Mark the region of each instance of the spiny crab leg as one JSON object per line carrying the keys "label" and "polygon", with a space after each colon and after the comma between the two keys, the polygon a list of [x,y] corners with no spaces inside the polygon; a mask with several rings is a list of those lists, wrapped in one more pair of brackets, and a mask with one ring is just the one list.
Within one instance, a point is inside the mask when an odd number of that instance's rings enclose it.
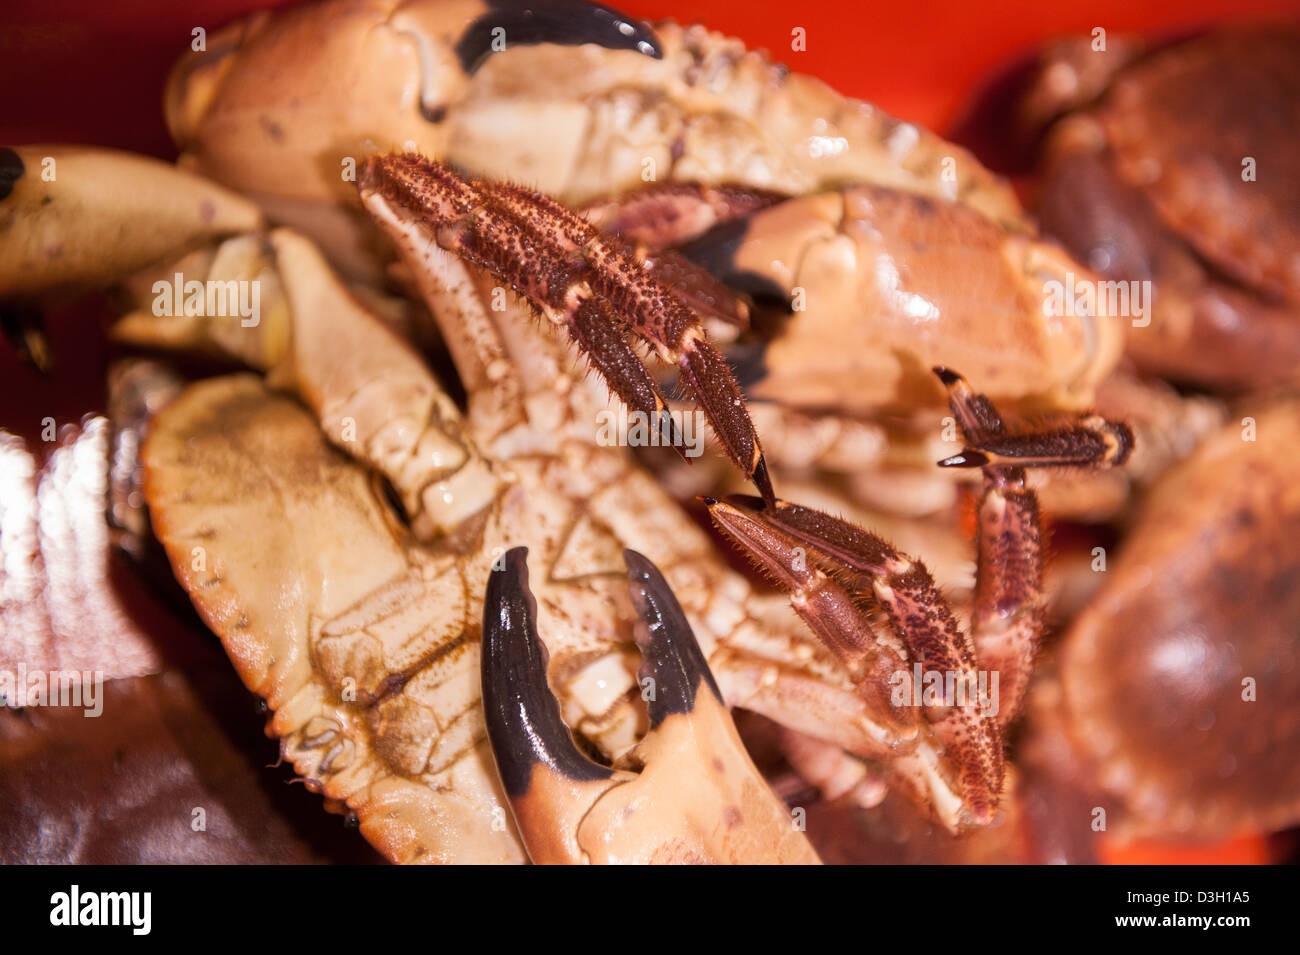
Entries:
{"label": "spiny crab leg", "polygon": [[631,408],[658,422],[680,452],[683,445],[661,392],[622,331],[627,326],[665,361],[676,365],[731,459],[755,484],[766,501],[775,500],[759,440],[734,379],[723,357],[706,341],[699,316],[637,260],[636,252],[546,197],[519,186],[467,179],[442,163],[413,155],[386,155],[368,159],[358,182],[363,201],[380,221],[397,217],[417,222],[428,239],[506,283],[556,325],[565,328],[613,390]]}
{"label": "spiny crab leg", "polygon": [[[978,578],[970,636],[964,633],[924,565],[900,554],[881,538],[838,518],[792,503],[743,497],[706,501],[714,521],[790,594],[796,611],[848,668],[864,698],[878,711],[892,714],[899,752],[907,754],[907,716],[891,703],[890,691],[909,662],[945,676],[942,702],[922,707],[932,734],[956,774],[955,787],[946,787],[943,772],[913,765],[894,766],[894,773],[948,825],[990,822],[996,810],[1004,775],[1000,728],[1011,720],[1024,694],[1042,627],[1042,534],[1037,498],[1024,482],[1024,466],[1110,466],[1124,463],[1134,443],[1129,427],[1094,416],[1010,433],[989,398],[973,392],[957,372],[936,368],[969,446],[942,466],[982,466],[985,486],[979,509]],[[999,675],[998,704],[976,693],[980,664]],[[894,643],[873,624],[873,610],[882,609],[900,643]],[[945,790],[960,795],[965,811],[945,799]],[[969,692],[953,697],[949,688],[963,683]]]}
{"label": "spiny crab leg", "polygon": [[983,467],[983,489],[977,512],[977,575],[970,629],[981,665],[1000,673],[999,720],[1005,727],[1019,710],[1039,647],[1044,616],[1042,526],[1036,494],[1026,486],[1024,467],[1069,467],[1102,468],[1124,465],[1135,446],[1130,426],[1094,415],[1039,425],[1032,430],[1009,432],[989,398],[973,391],[963,377],[950,369],[938,367],[933,370],[948,391],[950,407],[970,445],[959,454],[938,463],[944,467]]}
{"label": "spiny crab leg", "polygon": [[[707,500],[712,519],[791,594],[795,610],[855,676],[860,693],[899,731],[900,755],[909,749],[901,744],[916,737],[917,707],[894,707],[890,693],[900,685],[900,674],[911,675],[910,662],[918,663],[924,673],[954,674],[975,686],[976,660],[973,644],[958,624],[924,565],[899,554],[886,541],[847,522],[811,508],[783,501],[771,506],[754,497],[734,496],[725,501]],[[957,773],[956,780],[938,779],[925,772],[903,783],[922,804],[933,804],[945,824],[991,822],[1003,784],[1004,768],[996,718],[986,714],[972,693],[960,704],[945,695],[941,703],[924,708],[931,730]],[[897,639],[892,641],[873,622],[873,609],[883,610]],[[961,819],[958,807],[944,805],[955,792],[969,810],[970,819]]]}
{"label": "spiny crab leg", "polygon": [[537,863],[674,862],[817,863],[817,855],[750,761],[683,611],[656,566],[632,550],[624,551],[632,600],[640,619],[634,633],[643,658],[639,673],[651,726],[635,752],[644,767],[640,774],[610,769],[592,761],[576,747],[547,683],[547,652],[537,633],[537,607],[529,586],[525,547],[510,549],[490,577],[485,600],[481,675],[488,733],[505,791],[530,857]]}

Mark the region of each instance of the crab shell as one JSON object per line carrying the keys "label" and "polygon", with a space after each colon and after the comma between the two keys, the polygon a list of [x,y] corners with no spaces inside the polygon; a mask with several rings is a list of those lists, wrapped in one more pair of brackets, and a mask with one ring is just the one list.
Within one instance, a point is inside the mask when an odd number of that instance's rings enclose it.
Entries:
{"label": "crab shell", "polygon": [[1060,657],[1062,723],[1090,769],[1091,778],[1122,807],[1125,833],[1147,837],[1203,840],[1284,828],[1300,820],[1300,716],[1294,704],[1300,685],[1300,492],[1294,480],[1300,436],[1300,402],[1290,399],[1223,427],[1156,485],[1098,594],[1090,601],[1069,632]]}
{"label": "crab shell", "polygon": [[[858,415],[944,404],[929,368],[938,363],[963,368],[991,394],[1029,410],[1084,407],[1119,357],[1123,332],[1113,320],[1044,316],[1044,283],[1084,270],[1035,236],[1010,188],[958,146],[746,50],[740,42],[700,28],[624,21],[621,31],[593,19],[603,8],[583,3],[563,4],[549,35],[529,36],[510,10],[472,0],[366,3],[332,1],[250,18],[213,35],[207,52],[190,52],[177,63],[167,87],[167,118],[185,164],[256,199],[272,218],[312,235],[341,271],[375,280],[369,223],[357,221],[350,170],[375,151],[410,149],[482,176],[526,183],[571,206],[658,182],[737,183],[803,198],[760,215],[745,233],[746,247],[730,264],[785,292],[805,287],[809,304],[764,356],[766,379],[753,396]],[[506,48],[494,53],[483,37],[503,29]],[[852,342],[853,348],[826,349],[826,341]]]}
{"label": "crab shell", "polygon": [[[527,13],[479,0],[419,0],[403,3],[330,0],[284,12],[256,14],[211,36],[207,52],[191,52],[177,62],[165,98],[168,126],[188,162],[213,179],[251,194],[303,200],[352,199],[352,184],[341,175],[344,161],[413,144],[413,150],[484,176],[522,182],[569,204],[659,180],[735,182],[796,195],[847,181],[867,181],[971,204],[1010,228],[1028,228],[1011,189],[959,147],[786,68],[720,34],[663,21],[652,28],[594,4],[561,3],[551,34],[527,38]],[[505,48],[496,53],[488,37],[499,27]]]}
{"label": "crab shell", "polygon": [[1233,391],[1296,381],[1300,358],[1300,186],[1292,172],[1300,162],[1300,29],[1289,27],[1228,31],[1163,48],[1120,68],[1093,106],[1067,116],[1050,134],[1039,213],[1045,229],[1109,279],[1153,280],[1157,289],[1148,327],[1134,327],[1127,349],[1146,370]]}

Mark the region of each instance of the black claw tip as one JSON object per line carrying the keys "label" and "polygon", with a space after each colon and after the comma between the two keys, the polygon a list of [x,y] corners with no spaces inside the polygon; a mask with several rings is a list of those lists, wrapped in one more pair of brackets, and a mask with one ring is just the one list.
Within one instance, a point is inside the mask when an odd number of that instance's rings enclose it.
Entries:
{"label": "black claw tip", "polygon": [[487,731],[506,794],[515,797],[526,794],[534,768],[540,763],[571,779],[582,781],[608,779],[612,771],[588,759],[576,746],[547,682],[547,652],[536,630],[536,602],[529,588],[525,547],[516,547],[505,553],[502,566],[494,566],[488,581],[484,610],[481,676]]}
{"label": "black claw tip", "polygon": [[707,496],[701,496],[697,498],[707,506],[712,507],[718,503],[718,499]]}
{"label": "black claw tip", "polygon": [[698,691],[703,682],[721,703],[722,697],[682,608],[657,567],[643,555],[629,549],[623,552],[628,569],[631,598],[642,620],[636,631],[636,640],[644,658],[638,673],[647,702],[651,728],[656,727],[672,714],[694,711]]}
{"label": "black claw tip", "polygon": [[956,384],[962,380],[962,376],[948,368],[944,366],[934,366],[932,370],[938,377],[945,386],[951,386]]}
{"label": "black claw tip", "polygon": [[662,59],[662,46],[651,28],[637,19],[604,5],[577,0],[532,0],[523,4],[512,0],[487,0],[488,11],[469,25],[456,45],[456,53],[465,72],[472,75],[494,51],[516,45],[557,44],[570,46],[593,43],[609,49],[636,51],[656,59]]}
{"label": "black claw tip", "polygon": [[990,460],[986,454],[980,451],[967,448],[962,452],[938,462],[938,466],[948,468],[975,468],[987,466]]}
{"label": "black claw tip", "polygon": [[1113,461],[1113,466],[1121,466],[1126,463],[1133,451],[1136,443],[1134,433],[1128,424],[1121,422],[1112,422],[1111,427],[1116,440],[1117,446]]}
{"label": "black claw tip", "polygon": [[754,469],[753,480],[764,502],[769,505],[775,504],[776,499],[764,456],[760,456]]}

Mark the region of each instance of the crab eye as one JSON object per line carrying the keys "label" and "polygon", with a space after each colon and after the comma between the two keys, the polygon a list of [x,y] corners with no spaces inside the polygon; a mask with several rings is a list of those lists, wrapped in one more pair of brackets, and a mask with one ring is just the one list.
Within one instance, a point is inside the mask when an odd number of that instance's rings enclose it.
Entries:
{"label": "crab eye", "polygon": [[489,12],[475,20],[468,26],[456,46],[456,53],[465,72],[472,75],[490,55],[505,46],[546,44],[577,45],[592,43],[611,50],[633,50],[656,59],[662,58],[662,51],[657,37],[647,25],[610,7],[578,0],[537,0],[524,4],[488,0]]}

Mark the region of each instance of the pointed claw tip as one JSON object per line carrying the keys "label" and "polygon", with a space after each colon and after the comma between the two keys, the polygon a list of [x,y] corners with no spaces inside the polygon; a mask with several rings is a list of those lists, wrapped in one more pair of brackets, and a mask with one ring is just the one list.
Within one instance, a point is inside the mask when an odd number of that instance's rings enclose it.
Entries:
{"label": "pointed claw tip", "polygon": [[507,550],[497,558],[493,565],[492,572],[496,573],[513,572],[517,573],[522,570],[526,575],[528,550],[528,546],[517,546]]}
{"label": "pointed claw tip", "polygon": [[501,567],[494,563],[485,595],[480,667],[482,696],[487,734],[506,794],[514,798],[528,793],[535,768],[541,765],[568,779],[578,781],[607,779],[612,772],[586,758],[575,744],[547,681],[549,654],[536,629],[536,601],[528,585],[526,546],[508,549]]}
{"label": "pointed claw tip", "polygon": [[931,369],[945,386],[951,386],[957,384],[962,380],[962,376],[956,372],[945,366],[939,365]]}
{"label": "pointed claw tip", "polygon": [[653,563],[646,557],[634,549],[626,548],[623,552],[623,557],[629,573],[629,577],[633,579],[646,577],[655,569]]}
{"label": "pointed claw tip", "polygon": [[760,454],[754,467],[753,480],[764,502],[768,505],[775,505],[777,499],[771,482],[765,458]]}
{"label": "pointed claw tip", "polygon": [[988,456],[982,452],[971,449],[966,449],[962,452],[942,460],[937,463],[939,467],[948,468],[974,468],[986,466],[989,462]]}
{"label": "pointed claw tip", "polygon": [[704,503],[707,507],[711,508],[719,503],[719,499],[707,496],[700,496],[696,498]]}
{"label": "pointed claw tip", "polygon": [[656,691],[649,700],[647,708],[651,727],[657,727],[671,714],[693,712],[698,688],[706,685],[720,703],[722,698],[686,616],[664,575],[652,561],[634,550],[627,549],[622,553],[629,572],[630,595],[641,621],[635,629],[635,639],[644,659],[637,675],[643,680],[652,679]]}

